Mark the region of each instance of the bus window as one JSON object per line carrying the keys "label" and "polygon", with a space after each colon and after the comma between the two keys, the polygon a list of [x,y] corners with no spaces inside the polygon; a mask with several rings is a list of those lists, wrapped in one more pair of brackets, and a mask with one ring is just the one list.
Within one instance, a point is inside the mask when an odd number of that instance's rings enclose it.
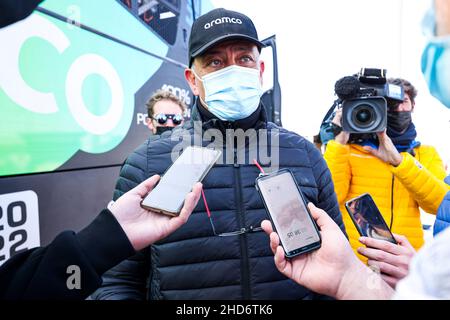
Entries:
{"label": "bus window", "polygon": [[131,12],[132,10],[132,0],[120,0],[120,2],[122,2]]}
{"label": "bus window", "polygon": [[120,2],[131,12],[141,20],[146,25],[155,32],[170,45],[174,44],[176,40],[180,10],[180,0],[117,0]]}
{"label": "bus window", "polygon": [[138,14],[140,18],[166,41],[171,45],[175,43],[178,26],[180,7],[180,0],[167,0],[163,1],[149,0],[140,0],[138,3]]}

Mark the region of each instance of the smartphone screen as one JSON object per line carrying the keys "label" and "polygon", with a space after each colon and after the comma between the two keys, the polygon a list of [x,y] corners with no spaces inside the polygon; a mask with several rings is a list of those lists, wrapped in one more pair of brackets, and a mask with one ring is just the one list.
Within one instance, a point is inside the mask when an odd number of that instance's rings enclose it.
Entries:
{"label": "smartphone screen", "polygon": [[280,238],[281,243],[285,251],[286,256],[294,256],[311,250],[320,247],[320,236],[316,226],[307,208],[302,195],[292,174],[289,170],[280,170],[279,172],[257,179],[257,186],[263,198],[271,219]]}
{"label": "smartphone screen", "polygon": [[171,215],[178,215],[183,205],[186,196],[192,189],[193,185],[197,182],[201,181],[220,156],[221,152],[217,150],[193,146],[188,146],[172,165],[165,173],[157,185],[144,199],[141,203],[142,207],[152,210]]}
{"label": "smartphone screen", "polygon": [[394,238],[375,203],[370,195],[371,194],[364,194],[347,202],[346,203],[346,207],[356,227],[361,235],[367,237],[384,240],[397,244]]}

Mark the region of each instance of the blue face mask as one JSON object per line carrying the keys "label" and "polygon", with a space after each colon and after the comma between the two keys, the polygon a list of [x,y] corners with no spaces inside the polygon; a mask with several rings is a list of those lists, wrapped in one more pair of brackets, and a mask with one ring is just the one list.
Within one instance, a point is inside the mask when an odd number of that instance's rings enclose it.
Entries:
{"label": "blue face mask", "polygon": [[256,111],[259,105],[262,93],[262,89],[258,69],[249,68],[233,65],[217,71],[208,74],[200,78],[194,73],[199,80],[203,82],[203,86],[205,91],[205,101],[202,102],[207,106],[209,111],[220,119],[226,121],[234,121],[246,118]]}
{"label": "blue face mask", "polygon": [[433,41],[428,43],[422,55],[422,71],[429,88],[431,94],[443,103],[448,108],[450,108],[450,37],[443,41]]}
{"label": "blue face mask", "polygon": [[421,68],[428,86],[431,94],[439,100],[448,108],[450,108],[450,36],[440,37],[435,37],[436,26],[433,5],[425,16],[422,22],[422,28],[425,35],[430,39],[427,44],[423,52],[421,62]]}

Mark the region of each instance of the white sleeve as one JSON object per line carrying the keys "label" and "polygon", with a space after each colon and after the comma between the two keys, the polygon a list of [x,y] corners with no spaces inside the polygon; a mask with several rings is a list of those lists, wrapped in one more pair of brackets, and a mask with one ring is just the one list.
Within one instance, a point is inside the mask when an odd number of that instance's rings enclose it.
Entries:
{"label": "white sleeve", "polygon": [[450,228],[448,228],[436,236],[430,243],[425,245],[412,260],[408,276],[406,277],[397,284],[396,291],[393,299],[450,299]]}

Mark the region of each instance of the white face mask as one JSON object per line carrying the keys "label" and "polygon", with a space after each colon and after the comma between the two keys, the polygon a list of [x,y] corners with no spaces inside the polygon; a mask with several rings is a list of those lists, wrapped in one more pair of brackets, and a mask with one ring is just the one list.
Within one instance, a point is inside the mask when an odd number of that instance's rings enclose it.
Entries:
{"label": "white face mask", "polygon": [[256,111],[259,105],[262,93],[262,89],[259,75],[260,71],[257,69],[242,67],[233,65],[206,75],[201,78],[196,75],[194,70],[194,74],[203,84],[205,92],[205,100],[204,102],[207,106],[209,111],[222,120],[227,121],[234,121],[246,118]]}

